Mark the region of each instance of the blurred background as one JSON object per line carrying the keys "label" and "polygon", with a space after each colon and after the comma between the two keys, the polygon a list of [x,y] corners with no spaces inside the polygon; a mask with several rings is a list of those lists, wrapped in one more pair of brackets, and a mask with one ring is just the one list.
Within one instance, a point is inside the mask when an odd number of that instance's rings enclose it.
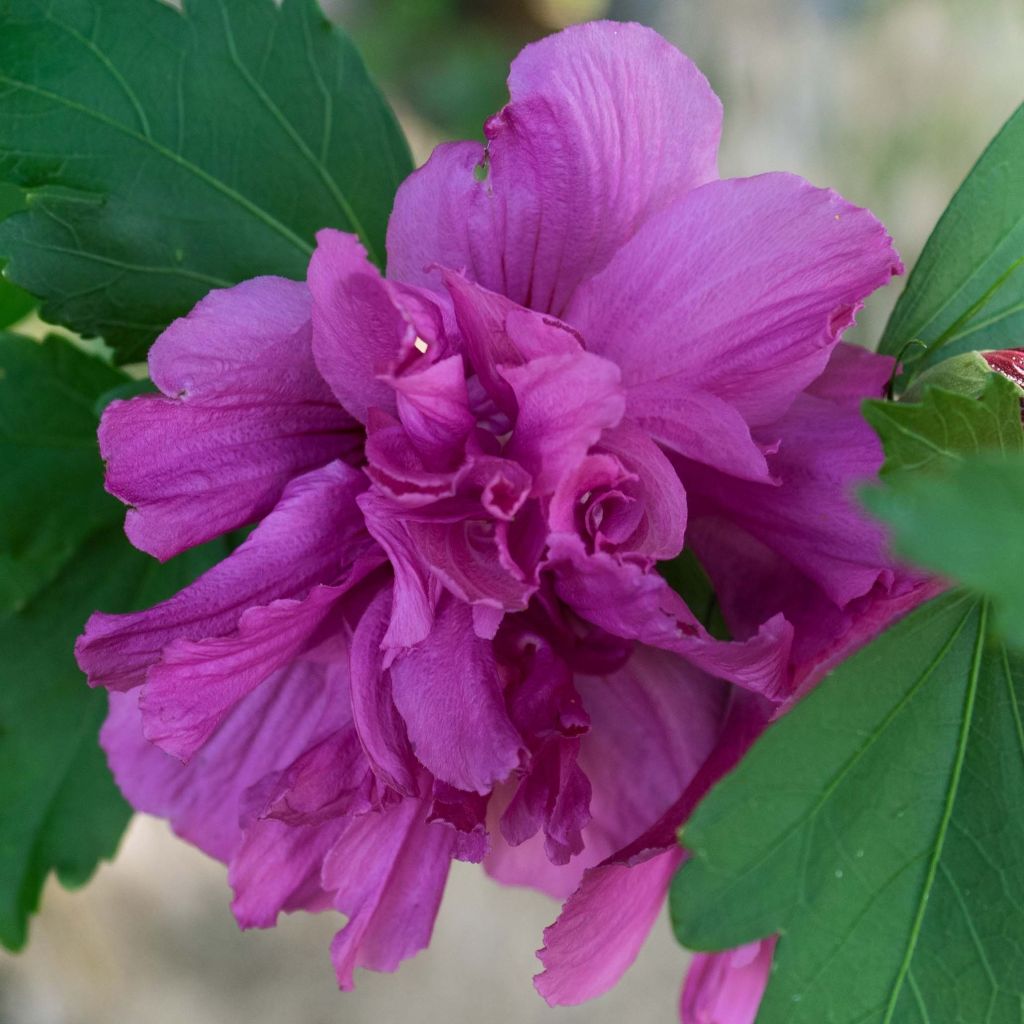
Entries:
{"label": "blurred background", "polygon": [[[888,226],[910,267],[936,218],[982,148],[1024,96],[1024,6],[1017,0],[474,0],[325,0],[329,14],[353,35],[399,113],[419,162],[443,139],[479,136],[483,120],[504,103],[507,64],[524,43],[576,21],[607,17],[650,24],[695,59],[725,103],[725,125],[720,164],[723,177],[791,170],[873,209]],[[69,894],[50,882],[27,951],[15,957],[0,953],[0,1024],[387,1024],[573,1022],[673,1022],[685,959],[662,920],[636,965],[614,992],[582,1008],[549,1010],[530,986],[542,930],[557,915],[557,906],[538,894],[497,888],[474,866],[456,864],[431,948],[390,977],[361,973],[356,993],[338,995],[326,951],[338,917],[284,919],[273,932],[240,934],[232,923],[223,868],[172,837],[161,822],[136,818],[113,865],[105,865],[85,890]],[[856,330],[862,343],[876,341],[899,286],[873,299]]]}

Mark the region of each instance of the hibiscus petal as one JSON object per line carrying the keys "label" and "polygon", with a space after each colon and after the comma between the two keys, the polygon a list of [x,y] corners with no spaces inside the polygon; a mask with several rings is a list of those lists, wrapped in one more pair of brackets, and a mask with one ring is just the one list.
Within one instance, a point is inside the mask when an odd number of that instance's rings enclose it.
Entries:
{"label": "hibiscus petal", "polygon": [[694,390],[692,382],[682,378],[654,381],[630,387],[627,391],[627,417],[655,441],[669,449],[693,460],[742,479],[772,482],[764,447],[753,438],[750,427],[736,408],[706,391]]}
{"label": "hibiscus petal", "polygon": [[544,932],[545,947],[536,954],[546,969],[533,980],[538,990],[552,1005],[579,1003],[607,992],[634,961],[665,900],[669,883],[684,854],[675,839],[679,828],[714,782],[732,769],[767,724],[772,706],[755,695],[734,690],[719,733],[712,740],[713,748],[675,801],[647,831],[595,867],[587,869],[580,886],[567,902],[557,921]]}
{"label": "hibiscus petal", "polygon": [[545,946],[537,954],[546,969],[535,978],[535,988],[550,1005],[575,1005],[602,994],[614,986],[633,962],[663,906],[668,885],[683,855],[680,849],[664,851],[631,865],[615,864],[587,872],[580,887],[567,901],[556,924],[544,931]]}
{"label": "hibiscus petal", "polygon": [[302,600],[280,600],[244,611],[232,636],[195,641],[175,640],[164,649],[161,660],[149,670],[140,700],[146,739],[183,761],[188,761],[210,737],[233,707],[279,668],[292,660],[306,648],[310,639],[344,594],[346,588],[317,586]]}
{"label": "hibiscus petal", "polygon": [[441,593],[440,583],[428,572],[401,518],[402,510],[380,494],[370,491],[360,496],[358,503],[364,516],[367,529],[386,553],[394,574],[393,595],[390,622],[382,641],[382,647],[386,653],[384,665],[389,665],[395,652],[418,644],[429,635],[434,619],[434,611]]}
{"label": "hibiscus petal", "polygon": [[442,277],[451,296],[455,315],[468,359],[486,392],[506,415],[514,417],[517,407],[514,394],[501,372],[502,367],[520,366],[531,359],[553,355],[568,355],[580,352],[582,347],[579,335],[557,319],[525,309],[504,296],[488,290],[468,280],[463,274],[445,271]]}
{"label": "hibiscus petal", "polygon": [[755,636],[743,641],[723,642],[712,638],[681,599],[658,574],[600,551],[588,555],[578,537],[562,534],[549,539],[549,566],[555,573],[557,594],[584,619],[619,637],[630,639],[679,654],[711,675],[772,698],[780,697],[787,684],[787,666],[793,630],[781,615],[766,621]]}
{"label": "hibiscus petal", "polygon": [[618,425],[625,410],[625,398],[619,385],[619,370],[614,364],[585,352],[575,354],[543,357],[501,371],[516,397],[518,412],[512,436],[503,454],[524,467],[533,476],[533,495],[542,496],[552,493],[561,478],[574,470],[589,448],[597,442],[603,430]]}
{"label": "hibiscus petal", "polygon": [[308,269],[308,284],[312,295],[313,353],[318,369],[343,407],[365,424],[370,407],[395,412],[395,394],[386,378],[403,356],[416,353],[415,342],[422,335],[427,342],[434,342],[443,330],[443,313],[433,301],[412,290],[391,285],[368,259],[362,245],[355,236],[328,228],[317,233],[317,246]]}
{"label": "hibiscus petal", "polygon": [[314,365],[311,350],[310,297],[304,284],[270,277],[248,281],[231,289],[211,292],[187,317],[175,321],[154,344],[149,356],[151,375],[164,394],[111,403],[104,413],[99,432],[101,453],[106,462],[106,489],[131,506],[126,517],[125,531],[134,545],[162,560],[267,514],[290,478],[339,458],[352,458],[361,446],[355,422],[340,408]]}
{"label": "hibiscus petal", "polygon": [[497,667],[490,644],[473,634],[471,610],[463,603],[449,597],[439,604],[434,625],[426,640],[400,655],[391,667],[394,700],[407,725],[409,738],[418,759],[438,778],[456,788],[485,794],[519,764],[523,745],[506,712]]}
{"label": "hibiscus petal", "polygon": [[817,189],[792,174],[774,173],[752,178],[717,181],[692,192],[651,220],[615,257],[605,270],[579,290],[566,317],[586,335],[589,349],[619,364],[626,388],[644,385],[648,397],[664,388],[667,400],[683,389],[708,392],[736,407],[751,425],[765,424],[781,415],[803,389],[822,372],[839,337],[866,296],[903,269],[885,228],[867,211],[853,206],[831,191]]}
{"label": "hibiscus petal", "polygon": [[434,263],[467,270],[474,280],[522,305],[558,314],[568,303],[576,286],[605,266],[618,248],[655,212],[689,190],[715,177],[722,107],[696,66],[651,30],[634,24],[598,22],[574,27],[527,47],[513,63],[509,79],[511,103],[487,122],[488,152],[470,143],[442,147],[400,188],[388,233],[389,272],[399,280],[428,284],[425,268]]}
{"label": "hibiscus petal", "polygon": [[351,699],[353,720],[361,742],[374,772],[388,785],[405,795],[415,794],[415,764],[403,722],[392,699],[390,675],[383,667],[382,642],[391,618],[391,593],[384,589],[368,606],[355,629],[351,646]]}
{"label": "hibiscus petal", "polygon": [[147,669],[161,658],[163,650],[175,639],[194,640],[228,635],[236,629],[244,610],[279,599],[303,599],[317,583],[336,584],[345,568],[367,548],[367,539],[355,499],[366,487],[365,476],[343,463],[336,462],[291,481],[275,508],[236,551],[174,597],[145,611],[119,615],[94,613],[76,644],[76,656],[91,685],[123,690],[143,683]]}
{"label": "hibiscus petal", "polygon": [[235,894],[231,908],[241,928],[269,928],[275,926],[279,912],[301,909],[317,912],[331,905],[320,879],[324,858],[346,828],[347,819],[334,819],[318,825],[293,826],[271,819],[254,822],[246,831],[243,842],[229,865],[228,880]]}
{"label": "hibiscus petal", "polygon": [[463,359],[457,355],[438,360],[420,371],[397,376],[391,382],[396,394],[398,415],[410,439],[427,464],[442,469],[454,469],[463,455],[466,439],[475,425],[475,419],[470,411]]}
{"label": "hibiscus petal", "polygon": [[691,960],[682,994],[680,1008],[681,1024],[754,1024],[761,1000],[768,983],[776,940],[772,937],[737,949],[714,954],[696,953]]}
{"label": "hibiscus petal", "polygon": [[393,971],[403,961],[428,945],[450,866],[455,840],[452,830],[442,824],[427,824],[422,802],[408,799],[382,812],[364,815],[353,820],[324,860],[322,878],[324,886],[333,892],[333,903],[349,920],[332,942],[331,952],[340,988],[350,991],[356,966],[382,971]]}
{"label": "hibiscus petal", "polygon": [[144,740],[137,693],[110,693],[110,711],[99,736],[119,788],[136,810],[168,818],[176,833],[215,858],[227,862],[243,840],[240,824],[242,793],[268,773],[285,767],[325,730],[335,727],[340,703],[321,666],[298,662],[284,668],[236,706],[204,748],[187,766]]}
{"label": "hibiscus petal", "polygon": [[614,429],[603,431],[599,445],[600,450],[614,456],[627,471],[637,476],[645,511],[642,528],[629,539],[628,547],[631,552],[658,560],[673,558],[682,550],[686,526],[687,508],[685,491],[672,464],[658,446],[629,419]]}
{"label": "hibiscus petal", "polygon": [[894,572],[886,553],[885,530],[861,511],[852,495],[855,484],[874,478],[884,459],[880,442],[853,402],[842,405],[810,395],[801,395],[783,417],[763,430],[780,439],[778,451],[770,460],[778,486],[742,481],[697,466],[681,467],[681,475],[693,503],[725,517],[770,547],[811,579],[840,607],[870,591],[878,579],[890,584]]}
{"label": "hibiscus petal", "polygon": [[828,364],[820,377],[808,386],[806,393],[841,404],[849,404],[859,408],[865,398],[881,398],[896,369],[896,360],[892,357],[876,354],[857,345],[841,342],[834,348]]}

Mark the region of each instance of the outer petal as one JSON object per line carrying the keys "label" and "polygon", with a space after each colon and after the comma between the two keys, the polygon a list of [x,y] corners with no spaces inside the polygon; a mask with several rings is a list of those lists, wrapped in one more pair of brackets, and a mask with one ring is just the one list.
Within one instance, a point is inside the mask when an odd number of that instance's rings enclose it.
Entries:
{"label": "outer petal", "polygon": [[149,670],[140,700],[146,738],[167,752],[187,761],[207,741],[233,707],[273,673],[308,648],[314,635],[351,585],[357,583],[379,562],[368,562],[342,587],[317,586],[302,600],[287,599],[245,610],[239,620],[237,630],[230,636],[196,641],[176,640],[166,648],[160,661]]}
{"label": "outer petal", "polygon": [[252,823],[246,830],[244,840],[229,867],[228,880],[235,893],[232,910],[241,928],[269,928],[275,925],[280,912],[301,909],[316,911],[325,909],[331,905],[320,879],[324,858],[342,833],[347,823],[345,819],[334,819],[321,824],[292,826],[270,818]]}
{"label": "outer petal", "polygon": [[434,626],[426,640],[397,658],[391,670],[395,703],[407,724],[409,738],[418,759],[438,778],[456,788],[486,794],[519,764],[523,745],[506,712],[497,667],[490,644],[474,635],[470,608],[449,597],[439,605]]}
{"label": "outer petal", "polygon": [[[492,825],[493,847],[484,864],[490,874],[504,884],[528,886],[564,900],[580,883],[585,871],[624,847],[657,823],[675,804],[717,741],[727,697],[727,686],[708,677],[677,656],[640,646],[621,670],[603,677],[577,677],[576,684],[593,724],[582,740],[579,764],[591,782],[591,821],[583,831],[584,850],[563,867],[554,867],[545,854],[541,835],[511,849]],[[595,928],[591,936],[596,944],[620,942],[618,931],[606,932]],[[510,790],[504,788],[492,801],[493,821],[500,815]],[[567,940],[567,947],[574,947],[574,938]]]}
{"label": "outer petal", "polygon": [[559,919],[544,932],[545,947],[537,954],[546,969],[534,979],[538,991],[552,1004],[575,1004],[600,995],[613,986],[636,957],[664,901],[672,874],[684,855],[676,840],[677,831],[712,784],[736,764],[768,722],[771,705],[752,694],[736,691],[713,750],[674,803],[645,833],[585,873],[582,883],[565,905]]}
{"label": "outer petal", "polygon": [[831,191],[816,189],[796,176],[779,173],[712,183],[692,192],[650,222],[616,256],[606,269],[578,292],[566,317],[587,336],[589,349],[620,364],[626,387],[644,386],[649,398],[663,388],[669,396],[685,389],[708,392],[736,407],[752,426],[767,423],[781,415],[804,388],[821,373],[843,329],[850,324],[863,299],[903,269],[884,227],[867,211],[853,206]]}
{"label": "outer petal", "polygon": [[896,369],[896,360],[891,357],[877,354],[853,344],[841,342],[834,349],[824,373],[806,389],[808,394],[859,409],[864,398],[881,398]]}
{"label": "outer petal", "polygon": [[535,986],[550,1005],[576,1005],[611,989],[632,964],[664,904],[669,883],[682,858],[682,849],[667,849],[634,864],[614,863],[587,871],[580,886],[566,903],[556,924],[545,930],[545,948],[539,954],[547,970],[536,977]]}
{"label": "outer petal", "polygon": [[364,475],[337,461],[297,479],[288,486],[276,508],[235,552],[174,597],[146,611],[121,615],[93,614],[76,645],[76,656],[91,685],[124,690],[143,683],[147,669],[161,658],[163,650],[175,639],[195,640],[232,634],[245,610],[278,599],[303,599],[317,583],[337,583],[345,567],[366,550],[368,541],[355,500],[367,484]]}
{"label": "outer petal", "polygon": [[525,306],[559,314],[578,285],[604,267],[615,252],[651,215],[688,190],[716,177],[716,157],[722,107],[697,68],[652,30],[636,25],[603,22],[577,26],[527,47],[513,64],[509,80],[511,103],[487,123],[488,150],[469,143],[443,147],[400,188],[388,233],[389,272],[399,280],[427,284],[426,268],[433,263],[467,270],[473,279]]}
{"label": "outer petal", "polygon": [[341,989],[353,988],[353,973],[357,965],[380,971],[391,971],[428,944],[456,843],[455,832],[444,824],[427,824],[423,803],[409,798],[381,813],[364,815],[352,821],[323,863],[323,885],[333,892],[333,904],[350,919],[336,936],[330,949]]}
{"label": "outer petal", "polygon": [[779,485],[768,485],[738,480],[694,465],[680,470],[694,509],[703,508],[724,516],[773,549],[812,580],[840,607],[870,591],[879,578],[890,584],[894,574],[885,549],[885,531],[860,510],[851,494],[856,484],[874,478],[884,458],[879,440],[851,401],[842,405],[810,395],[802,395],[784,417],[764,430],[779,439],[779,449],[770,462]]}
{"label": "outer petal", "polygon": [[267,514],[290,478],[340,457],[351,458],[361,445],[355,422],[340,408],[314,366],[311,350],[310,298],[305,284],[269,277],[248,281],[232,289],[212,292],[186,317],[175,321],[154,344],[149,356],[152,378],[164,394],[111,403],[104,414],[99,433],[101,453],[107,464],[106,488],[129,505],[125,530],[134,545],[162,559]]}
{"label": "outer petal", "polygon": [[587,554],[577,537],[562,534],[550,538],[549,564],[556,574],[555,588],[559,596],[582,617],[617,637],[636,640],[680,655],[709,674],[771,698],[780,698],[787,683],[787,667],[792,636],[791,628],[780,615],[768,620],[754,637],[740,642],[723,642],[713,639],[661,576],[602,552]]}
{"label": "outer petal", "polygon": [[279,671],[260,688],[237,705],[202,751],[186,766],[144,740],[137,694],[111,693],[109,714],[99,736],[118,786],[136,810],[168,818],[177,833],[217,859],[228,861],[243,840],[239,824],[243,792],[268,773],[285,767],[310,744],[337,724],[340,703],[321,666],[298,662]]}
{"label": "outer petal", "polygon": [[715,954],[695,954],[690,964],[682,994],[680,1009],[681,1024],[754,1024],[763,994],[768,982],[776,939],[759,941],[737,949]]}

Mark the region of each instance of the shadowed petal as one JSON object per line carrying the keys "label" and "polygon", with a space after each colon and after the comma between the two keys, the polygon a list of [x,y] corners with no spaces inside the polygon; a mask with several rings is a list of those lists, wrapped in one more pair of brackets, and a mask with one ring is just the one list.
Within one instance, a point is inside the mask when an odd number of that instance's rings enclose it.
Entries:
{"label": "shadowed petal", "polygon": [[448,598],[440,602],[432,631],[424,641],[399,656],[391,667],[394,701],[407,725],[409,738],[418,759],[438,778],[456,788],[485,794],[519,764],[522,743],[506,712],[494,656],[489,643],[478,638],[473,631],[471,610],[459,601]]}

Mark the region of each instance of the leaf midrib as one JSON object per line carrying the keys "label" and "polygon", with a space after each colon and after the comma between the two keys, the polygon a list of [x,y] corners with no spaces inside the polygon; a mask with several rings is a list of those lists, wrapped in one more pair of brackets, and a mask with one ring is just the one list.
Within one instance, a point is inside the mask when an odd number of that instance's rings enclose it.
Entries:
{"label": "leaf midrib", "polygon": [[985,642],[988,613],[988,601],[982,601],[979,608],[977,633],[954,764],[950,777],[943,814],[938,827],[928,871],[919,897],[918,904],[904,956],[894,982],[882,1024],[891,1024],[899,998],[902,993],[919,940],[931,893],[938,871],[955,804],[970,734]]}

